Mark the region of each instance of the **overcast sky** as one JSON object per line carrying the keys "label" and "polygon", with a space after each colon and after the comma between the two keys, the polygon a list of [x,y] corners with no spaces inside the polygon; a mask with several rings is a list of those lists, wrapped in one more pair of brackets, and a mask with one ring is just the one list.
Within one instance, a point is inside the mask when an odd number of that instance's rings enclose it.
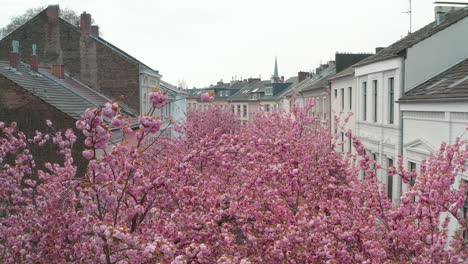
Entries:
{"label": "overcast sky", "polygon": [[[4,26],[12,16],[20,14],[30,7],[54,4],[73,9],[80,13],[84,11],[91,13],[107,40],[153,68],[159,70],[165,80],[177,85],[178,81],[184,79],[189,86],[204,87],[219,80],[230,81],[233,76],[246,78],[260,76],[267,80],[273,73],[275,55],[278,57],[279,73],[287,78],[296,75],[299,70],[307,71],[316,67],[321,62],[332,60],[336,51],[345,52],[373,52],[376,47],[389,45],[407,34],[409,27],[408,15],[403,13],[409,9],[409,0],[241,0],[56,0],[51,2],[36,0],[0,0],[1,11],[0,26]],[[413,0],[413,29],[418,29],[433,20],[433,0]]]}

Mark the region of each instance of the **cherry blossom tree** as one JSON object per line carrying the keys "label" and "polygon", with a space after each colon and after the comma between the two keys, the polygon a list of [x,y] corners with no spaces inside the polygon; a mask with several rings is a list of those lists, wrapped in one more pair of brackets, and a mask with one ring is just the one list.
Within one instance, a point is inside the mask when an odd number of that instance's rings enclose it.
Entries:
{"label": "cherry blossom tree", "polygon": [[[0,125],[0,261],[7,263],[62,262],[105,263],[407,263],[460,263],[468,260],[468,252],[461,233],[468,227],[460,212],[465,200],[466,186],[457,182],[468,160],[468,143],[461,140],[452,145],[444,145],[422,164],[420,173],[404,171],[402,158],[396,168],[390,168],[388,173],[398,175],[406,182],[416,176],[416,184],[403,194],[400,206],[393,206],[378,182],[375,171],[383,169],[364,153],[364,147],[357,137],[353,136],[356,155],[345,155],[334,150],[339,142],[310,114],[311,105],[301,108],[293,106],[290,113],[257,114],[251,122],[241,127],[232,112],[214,108],[203,113],[188,112],[187,122],[176,126],[182,136],[177,138],[152,137],[156,142],[148,142],[144,139],[161,131],[162,122],[151,113],[139,117],[140,128],[134,133],[131,128],[131,121],[122,115],[117,103],[109,103],[102,109],[88,109],[77,125],[86,138],[83,156],[90,161],[85,177],[77,177],[70,152],[77,138],[70,130],[51,133],[39,132],[30,139],[17,130],[16,123]],[[46,171],[38,171],[33,157],[28,150],[29,145],[57,144],[65,162],[58,164],[46,164]],[[167,98],[159,90],[150,96],[155,109],[167,104]],[[110,127],[120,128],[124,136],[121,144],[110,144]],[[451,237],[447,228],[449,221],[457,221],[460,229]],[[135,144],[129,144],[128,137],[135,137]],[[205,95],[207,103],[213,100]]]}

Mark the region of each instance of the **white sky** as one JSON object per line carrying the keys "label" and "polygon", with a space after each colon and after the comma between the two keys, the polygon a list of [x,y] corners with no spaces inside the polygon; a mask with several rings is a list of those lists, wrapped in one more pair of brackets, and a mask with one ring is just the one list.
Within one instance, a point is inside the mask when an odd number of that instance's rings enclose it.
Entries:
{"label": "white sky", "polygon": [[[80,13],[84,11],[91,13],[107,40],[160,72],[165,80],[177,85],[178,80],[184,79],[189,86],[206,86],[219,80],[230,81],[233,76],[247,78],[261,75],[262,79],[267,79],[273,74],[274,56],[278,56],[279,73],[287,78],[296,75],[299,70],[307,71],[317,67],[319,63],[334,59],[335,51],[348,52],[373,52],[376,47],[389,45],[408,33],[409,25],[408,15],[403,12],[409,9],[409,0],[209,0],[55,0],[50,1],[30,0],[0,0],[1,13],[0,26],[4,26],[12,16],[23,13],[27,8],[51,4],[59,4],[61,8],[69,7]],[[433,20],[433,0],[413,0],[413,30],[421,27]]]}

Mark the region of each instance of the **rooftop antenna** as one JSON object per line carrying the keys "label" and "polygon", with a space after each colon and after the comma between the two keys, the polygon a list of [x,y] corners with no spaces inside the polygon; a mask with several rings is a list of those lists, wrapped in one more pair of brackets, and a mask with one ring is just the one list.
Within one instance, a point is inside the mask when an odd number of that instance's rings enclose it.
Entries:
{"label": "rooftop antenna", "polygon": [[409,33],[412,33],[412,0],[409,0],[409,10],[402,13],[407,13],[409,16]]}

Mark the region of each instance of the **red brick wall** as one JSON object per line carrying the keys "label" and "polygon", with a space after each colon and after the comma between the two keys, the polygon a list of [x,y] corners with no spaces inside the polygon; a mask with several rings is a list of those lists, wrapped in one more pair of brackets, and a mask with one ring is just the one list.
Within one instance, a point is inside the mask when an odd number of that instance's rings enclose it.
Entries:
{"label": "red brick wall", "polygon": [[[52,121],[57,130],[64,131],[68,128],[72,128],[78,137],[77,143],[73,146],[73,155],[75,162],[78,166],[78,175],[82,175],[88,162],[83,158],[81,153],[84,148],[84,138],[80,132],[76,130],[75,125],[76,120],[70,117],[7,79],[0,75],[0,120],[9,123],[16,121],[18,125],[18,129],[30,136],[34,134],[36,130],[44,132],[51,131],[45,124],[47,119]],[[49,145],[41,148],[37,147],[30,149],[36,160],[36,164],[41,168],[45,161],[62,161],[61,157],[57,153],[57,148]]]}
{"label": "red brick wall", "polygon": [[7,60],[11,45],[12,40],[18,40],[20,43],[20,57],[23,62],[29,63],[32,44],[36,42],[39,65],[49,67],[55,64],[59,64],[63,63],[65,66],[65,71],[91,87],[116,101],[123,95],[125,99],[122,102],[129,106],[134,112],[139,112],[139,67],[136,63],[131,62],[106,45],[88,37],[81,38],[81,33],[78,28],[60,19],[58,24],[52,23],[49,20],[46,12],[42,12],[37,16],[5,38],[0,47],[0,59]]}

